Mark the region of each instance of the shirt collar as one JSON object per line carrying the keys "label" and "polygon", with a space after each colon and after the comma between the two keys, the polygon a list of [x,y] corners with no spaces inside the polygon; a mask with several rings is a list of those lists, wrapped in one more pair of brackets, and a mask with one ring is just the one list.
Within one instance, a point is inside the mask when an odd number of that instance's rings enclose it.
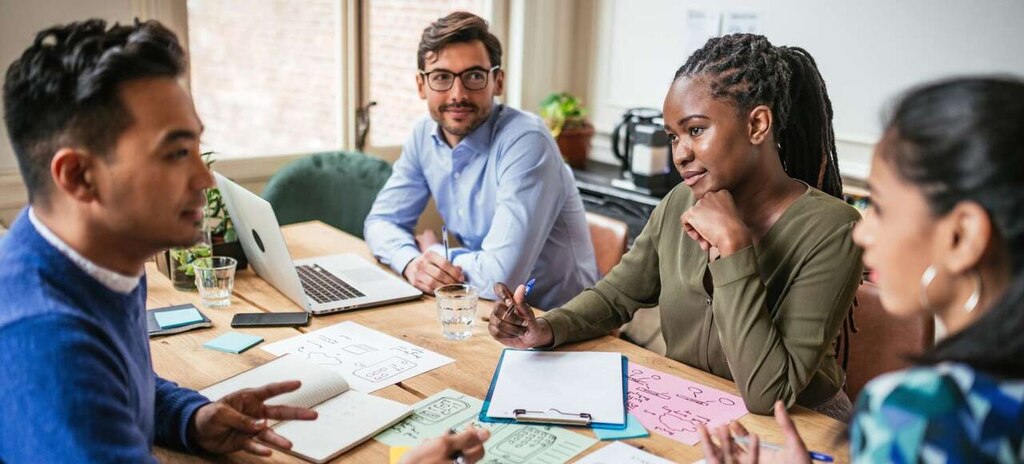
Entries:
{"label": "shirt collar", "polygon": [[[505,105],[498,103],[494,103],[486,121],[462,140],[457,146],[464,146],[478,153],[485,153],[489,152],[490,147],[494,130],[495,122]],[[443,129],[435,122],[435,129],[431,135],[435,143],[442,146],[448,146],[443,133]]]}
{"label": "shirt collar", "polygon": [[57,236],[35,216],[33,209],[29,208],[28,215],[32,225],[42,237],[86,273],[111,290],[123,294],[130,294],[139,284],[142,276],[128,276],[103,267],[89,260],[77,252]]}

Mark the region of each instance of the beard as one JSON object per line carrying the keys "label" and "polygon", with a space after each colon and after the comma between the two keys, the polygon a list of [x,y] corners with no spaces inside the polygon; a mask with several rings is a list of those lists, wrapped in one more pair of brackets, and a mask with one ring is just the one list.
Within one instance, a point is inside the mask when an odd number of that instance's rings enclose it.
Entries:
{"label": "beard", "polygon": [[[459,103],[443,104],[438,107],[437,115],[434,118],[446,133],[460,137],[464,137],[471,133],[485,122],[489,114],[481,114],[481,110],[477,105],[467,102],[457,102]],[[464,126],[458,126],[450,124],[444,115],[449,111],[455,109],[460,109],[473,111],[465,116],[469,120],[469,124]]]}

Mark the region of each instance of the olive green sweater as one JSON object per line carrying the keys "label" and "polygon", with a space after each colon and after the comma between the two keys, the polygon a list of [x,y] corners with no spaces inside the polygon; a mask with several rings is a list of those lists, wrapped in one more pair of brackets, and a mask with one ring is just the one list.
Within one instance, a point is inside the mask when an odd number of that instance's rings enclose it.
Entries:
{"label": "olive green sweater", "polygon": [[[811,187],[788,208],[758,243],[708,264],[708,253],[683,232],[678,218],[695,203],[690,189],[680,184],[658,205],[633,247],[606,277],[561,307],[542,316],[553,327],[554,346],[600,336],[629,322],[637,309],[660,305],[662,330],[668,357],[735,382],[751,412],[769,415],[777,399],[814,408],[839,392],[844,376],[835,358],[834,345],[862,277],[861,251],[852,241],[852,229],[860,214],[846,203]],[[705,273],[710,273],[711,292],[705,291]]]}

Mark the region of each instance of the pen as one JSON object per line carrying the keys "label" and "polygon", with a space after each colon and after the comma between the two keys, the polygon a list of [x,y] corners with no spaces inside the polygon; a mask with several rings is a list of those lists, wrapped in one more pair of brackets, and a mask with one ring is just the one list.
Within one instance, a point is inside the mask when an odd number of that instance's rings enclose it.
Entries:
{"label": "pen", "polygon": [[[813,460],[824,462],[834,462],[834,458],[829,455],[822,453],[812,451],[808,451],[809,457]],[[769,443],[760,443],[761,448],[776,450],[776,451],[786,449],[783,446]],[[746,437],[741,436],[739,437],[733,437],[734,441],[740,444],[746,445],[750,445],[750,439]]]}
{"label": "pen", "polygon": [[[511,315],[514,304],[513,297],[506,292],[504,296],[508,305],[506,312],[503,319],[507,319]],[[526,282],[525,287],[524,296],[528,296],[532,290],[534,286],[536,279],[532,278]]]}
{"label": "pen", "polygon": [[[461,451],[454,451],[449,455],[449,459],[451,459],[454,464],[461,464],[465,462],[464,459],[465,459]],[[456,430],[451,426],[448,430],[448,435],[452,435],[456,434]]]}
{"label": "pen", "polygon": [[443,225],[441,229],[442,235],[442,242],[444,247],[445,257],[446,261],[450,261],[449,247],[448,232],[446,226]]}

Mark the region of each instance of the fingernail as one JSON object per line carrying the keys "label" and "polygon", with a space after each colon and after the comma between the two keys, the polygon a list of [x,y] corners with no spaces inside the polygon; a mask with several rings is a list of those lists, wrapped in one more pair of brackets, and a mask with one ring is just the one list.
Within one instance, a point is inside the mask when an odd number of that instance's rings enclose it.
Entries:
{"label": "fingernail", "polygon": [[257,419],[256,419],[252,421],[252,424],[254,428],[261,428],[266,424],[265,420]]}

